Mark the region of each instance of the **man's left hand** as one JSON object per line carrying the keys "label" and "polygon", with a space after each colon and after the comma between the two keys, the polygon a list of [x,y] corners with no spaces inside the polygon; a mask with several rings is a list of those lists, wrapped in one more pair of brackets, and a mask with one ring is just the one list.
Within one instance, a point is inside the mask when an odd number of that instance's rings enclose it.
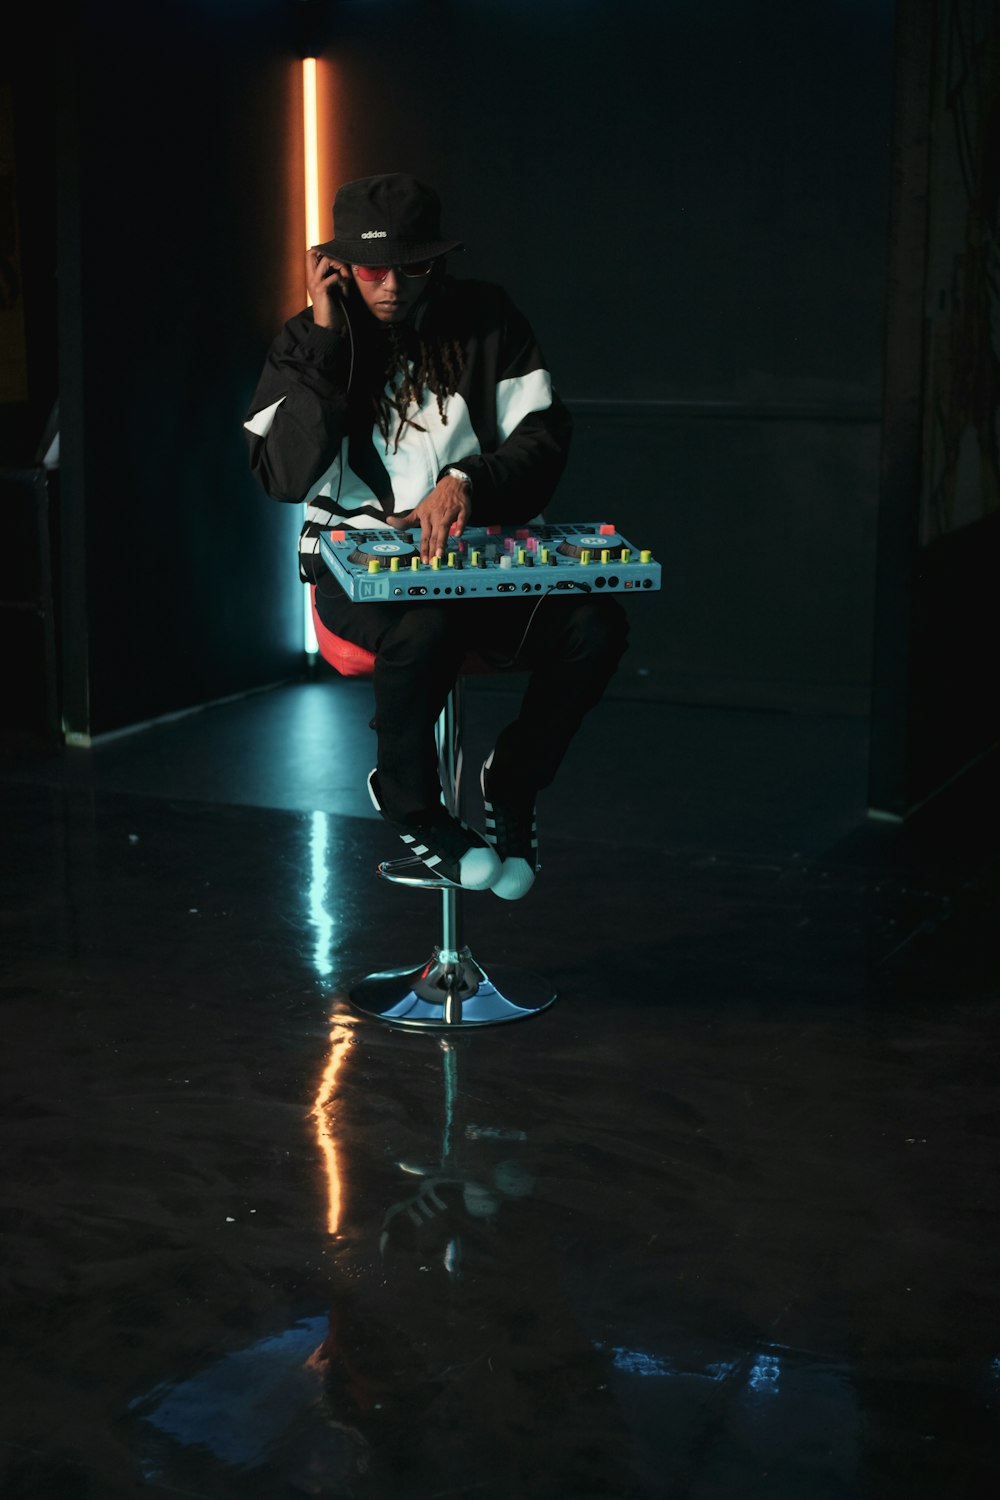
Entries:
{"label": "man's left hand", "polygon": [[412,511],[387,517],[389,524],[399,528],[419,525],[421,529],[420,552],[421,560],[426,566],[434,556],[443,557],[453,527],[455,537],[460,536],[468,519],[471,508],[468,485],[454,475],[445,475],[432,490]]}

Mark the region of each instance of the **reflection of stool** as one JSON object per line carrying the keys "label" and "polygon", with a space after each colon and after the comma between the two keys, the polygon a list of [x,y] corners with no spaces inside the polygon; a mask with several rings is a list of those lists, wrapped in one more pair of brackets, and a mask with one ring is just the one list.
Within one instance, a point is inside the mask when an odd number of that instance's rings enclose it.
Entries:
{"label": "reflection of stool", "polygon": [[[461,889],[432,874],[420,860],[411,856],[379,863],[377,873],[383,878],[398,884],[442,892],[442,936],[426,963],[417,967],[378,971],[355,982],[347,993],[352,1006],[370,1016],[414,1029],[463,1026],[469,1028],[526,1018],[548,1007],[556,998],[551,984],[539,975],[505,966],[494,967],[487,976],[461,938]],[[460,816],[462,756],[461,740],[463,693],[460,678],[450,695],[435,727],[443,801],[452,816]],[[343,676],[372,675],[374,655],[331,633],[317,616],[313,603],[313,615],[320,655]]]}

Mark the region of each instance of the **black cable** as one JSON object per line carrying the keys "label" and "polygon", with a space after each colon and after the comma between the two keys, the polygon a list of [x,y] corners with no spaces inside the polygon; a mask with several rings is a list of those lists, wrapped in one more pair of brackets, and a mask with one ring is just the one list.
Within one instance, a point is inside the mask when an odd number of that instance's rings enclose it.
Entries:
{"label": "black cable", "polygon": [[590,586],[576,580],[566,580],[558,584],[551,585],[537,600],[527,622],[520,641],[510,660],[498,664],[500,669],[514,669],[527,641],[528,636],[538,611],[547,598],[556,593],[574,589],[588,594],[592,591]]}
{"label": "black cable", "polygon": [[350,351],[348,377],[345,395],[345,411],[347,411],[347,430],[343,438],[339,455],[338,484],[336,497],[330,510],[339,512],[339,503],[350,439],[350,418],[347,400],[349,396],[353,379],[355,360],[355,341],[345,298],[341,295],[342,309],[349,337]]}

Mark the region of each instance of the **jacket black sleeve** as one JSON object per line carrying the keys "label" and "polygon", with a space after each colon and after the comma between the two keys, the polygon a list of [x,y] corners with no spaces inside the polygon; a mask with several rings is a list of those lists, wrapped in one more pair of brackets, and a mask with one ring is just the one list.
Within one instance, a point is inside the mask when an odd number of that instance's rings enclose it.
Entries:
{"label": "jacket black sleeve", "polygon": [[349,335],[315,325],[310,308],[287,322],[272,344],[246,420],[251,467],[269,496],[279,501],[300,502],[336,457],[346,430],[350,351]]}

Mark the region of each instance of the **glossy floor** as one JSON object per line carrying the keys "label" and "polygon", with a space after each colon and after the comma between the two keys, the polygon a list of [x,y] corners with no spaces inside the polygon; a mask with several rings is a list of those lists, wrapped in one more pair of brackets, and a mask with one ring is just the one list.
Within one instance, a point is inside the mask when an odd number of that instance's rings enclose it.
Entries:
{"label": "glossy floor", "polygon": [[[619,701],[599,707],[542,810],[544,872],[528,900],[512,908],[487,895],[466,900],[467,936],[478,959],[542,970],[560,990],[556,1005],[534,1020],[457,1036],[405,1033],[357,1017],[343,996],[352,975],[429,955],[438,899],[374,880],[375,860],[395,852],[362,794],[371,752],[366,684],[304,683],[71,755],[8,766],[0,787],[7,852],[2,900],[5,1130],[3,1500],[151,1495],[509,1500],[598,1497],[835,1500],[994,1495],[1000,1470],[1000,1345],[996,1171],[1000,1131],[996,788],[902,831],[864,822],[864,723]],[[469,705],[472,749],[510,709],[508,694],[483,692]]]}

